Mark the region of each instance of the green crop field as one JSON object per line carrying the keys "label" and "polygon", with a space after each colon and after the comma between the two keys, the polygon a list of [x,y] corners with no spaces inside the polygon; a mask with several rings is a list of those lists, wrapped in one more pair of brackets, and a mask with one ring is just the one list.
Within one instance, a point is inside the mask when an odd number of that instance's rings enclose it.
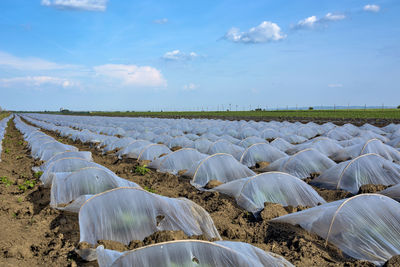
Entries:
{"label": "green crop field", "polygon": [[185,111],[165,112],[88,112],[70,112],[66,113],[50,112],[54,114],[79,115],[106,116],[137,117],[147,116],[156,117],[181,117],[208,118],[206,117],[214,118],[218,117],[225,118],[287,118],[319,118],[330,119],[328,118],[337,119],[400,119],[400,109],[342,109],[338,110],[289,110],[267,111],[209,111],[189,112]]}
{"label": "green crop field", "polygon": [[8,112],[0,112],[0,120],[10,115],[10,113]]}

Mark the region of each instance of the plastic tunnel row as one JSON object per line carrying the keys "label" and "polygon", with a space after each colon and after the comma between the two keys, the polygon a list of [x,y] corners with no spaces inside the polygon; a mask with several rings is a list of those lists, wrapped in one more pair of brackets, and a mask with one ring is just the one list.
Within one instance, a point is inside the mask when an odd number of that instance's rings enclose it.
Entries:
{"label": "plastic tunnel row", "polygon": [[8,121],[12,118],[12,116],[8,116],[10,117],[5,118],[0,121],[0,161],[1,163],[2,148],[2,144],[6,130]]}
{"label": "plastic tunnel row", "polygon": [[[109,139],[113,139],[112,143],[127,138],[134,139],[126,143],[137,149],[133,155],[137,159],[141,153],[139,141],[144,147],[162,145],[154,143],[154,139],[138,141],[136,134],[151,132],[150,137],[156,135],[160,137],[166,130],[178,137],[179,133],[186,138],[207,140],[203,146],[215,144],[222,147],[234,147],[231,151],[220,152],[210,155],[195,148],[184,148],[174,152],[166,146],[164,151],[150,161],[149,166],[163,172],[169,172],[190,177],[192,185],[201,189],[210,181],[217,180],[223,184],[212,189],[234,197],[241,207],[255,214],[262,210],[265,202],[272,202],[295,206],[301,205],[312,208],[274,219],[273,221],[297,224],[309,231],[315,233],[341,249],[345,254],[357,259],[364,259],[380,265],[393,256],[399,254],[400,246],[399,203],[395,201],[400,199],[400,168],[398,164],[398,147],[394,141],[400,135],[399,126],[391,124],[381,129],[368,124],[358,127],[348,124],[338,127],[328,123],[320,126],[311,124],[295,128],[288,123],[271,122],[267,125],[272,129],[264,129],[266,123],[209,121],[200,120],[188,121],[149,119],[140,118],[129,120],[124,118],[114,121],[86,118],[88,123],[85,127],[70,117],[34,115],[39,119],[46,119],[46,122],[30,118],[31,122],[60,133],[60,128],[68,132],[71,127],[102,136],[104,142],[94,142],[100,149],[106,147]],[[394,185],[378,194],[363,194],[343,200],[327,203],[317,193],[313,188],[300,179],[315,177],[310,184],[330,189],[343,189],[356,194],[361,186],[365,184]],[[257,156],[256,163],[268,162],[261,170],[266,172],[257,175],[242,162],[244,152],[258,146],[276,149],[285,154],[269,162],[267,157]],[[120,264],[125,259],[146,253],[147,247],[124,253],[110,252],[99,247],[98,251],[104,256],[103,260],[109,264]],[[208,262],[195,253],[197,247],[186,245],[194,257],[178,257],[186,262]],[[168,218],[154,214],[152,224],[158,227],[168,224]],[[293,144],[280,136],[300,136],[304,138],[301,144]],[[121,221],[130,221],[139,226],[144,219],[123,215]],[[129,189],[121,188],[103,193],[111,198],[112,192],[128,190],[151,194],[137,188]],[[113,131],[98,131],[98,129],[118,127],[119,136],[109,136]],[[269,141],[259,142],[257,134],[261,131],[270,136]],[[241,149],[240,143],[246,139],[251,140],[253,135],[255,143]],[[90,205],[90,199],[83,206],[80,212]],[[167,261],[173,259],[165,257],[161,259]],[[225,135],[224,141],[217,138]],[[124,228],[119,223],[116,229]],[[111,235],[119,236],[117,231]],[[106,204],[101,210],[108,209]],[[100,221],[104,217],[95,217]],[[302,128],[303,134],[298,135]],[[157,244],[152,249],[157,250]]]}
{"label": "plastic tunnel row", "polygon": [[[24,135],[33,157],[44,161],[40,168],[43,172],[41,180],[45,186],[51,186],[51,205],[56,208],[79,213],[80,242],[87,242],[94,245],[100,240],[111,240],[127,244],[133,240],[141,240],[155,232],[166,230],[182,230],[187,236],[204,235],[208,240],[221,239],[219,234],[210,216],[204,209],[188,199],[183,198],[175,199],[154,194],[143,190],[134,183],[119,177],[106,168],[93,162],[91,157],[91,153],[78,151],[75,147],[62,144],[33,127],[26,124],[17,116],[15,120],[16,126]],[[211,242],[190,240],[192,241],[180,241],[158,244],[123,253],[109,250],[98,247],[97,252],[99,266],[143,265],[158,266],[157,263],[166,263],[180,265],[200,264],[204,266],[293,266],[287,261],[278,255],[261,250],[245,243],[223,241]]]}

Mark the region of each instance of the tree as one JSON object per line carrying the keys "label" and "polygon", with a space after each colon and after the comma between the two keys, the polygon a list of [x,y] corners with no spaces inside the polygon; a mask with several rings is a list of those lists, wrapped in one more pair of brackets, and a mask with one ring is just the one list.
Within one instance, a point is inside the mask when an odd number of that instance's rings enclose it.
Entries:
{"label": "tree", "polygon": [[396,107],[398,108],[396,109],[400,109],[400,105]]}
{"label": "tree", "polygon": [[308,110],[313,110],[314,108],[313,107],[309,107]]}

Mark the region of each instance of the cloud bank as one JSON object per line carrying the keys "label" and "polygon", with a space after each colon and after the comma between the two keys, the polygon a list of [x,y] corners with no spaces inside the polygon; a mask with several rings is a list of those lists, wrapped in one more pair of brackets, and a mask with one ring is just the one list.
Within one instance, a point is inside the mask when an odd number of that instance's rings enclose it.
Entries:
{"label": "cloud bank", "polygon": [[186,53],[179,50],[175,50],[173,51],[167,52],[161,57],[165,60],[170,61],[181,61],[192,60],[198,57],[198,54],[194,52]]}
{"label": "cloud bank", "polygon": [[275,23],[267,21],[263,21],[261,24],[255,27],[251,28],[246,32],[242,32],[237,28],[232,28],[227,32],[223,38],[229,41],[237,43],[264,43],[282,40],[287,36],[282,32],[280,27]]}
{"label": "cloud bank", "polygon": [[106,9],[107,4],[107,0],[42,0],[41,5],[45,6],[54,7],[60,9],[85,10],[86,11],[105,11]]}
{"label": "cloud bank", "polygon": [[311,16],[300,21],[291,28],[298,30],[303,29],[312,29],[319,26],[324,25],[325,25],[330,22],[333,22],[342,20],[346,19],[346,15],[339,13],[327,13],[324,17],[320,18],[316,16]]}

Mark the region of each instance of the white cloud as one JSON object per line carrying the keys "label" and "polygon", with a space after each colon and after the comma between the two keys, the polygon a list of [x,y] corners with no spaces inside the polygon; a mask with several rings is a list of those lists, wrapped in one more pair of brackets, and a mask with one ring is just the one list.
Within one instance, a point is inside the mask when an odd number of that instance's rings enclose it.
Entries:
{"label": "white cloud", "polygon": [[121,83],[126,86],[159,87],[166,87],[167,83],[160,71],[155,68],[148,66],[125,65],[121,64],[107,64],[94,67],[95,72],[99,76],[110,78],[116,81]]}
{"label": "white cloud", "polygon": [[166,18],[161,18],[163,19],[158,19],[153,21],[153,23],[160,24],[164,24],[168,23],[168,19]]}
{"label": "white cloud", "polygon": [[199,56],[195,52],[185,53],[179,50],[173,50],[175,51],[166,52],[163,56],[162,58],[165,60],[176,61],[192,60]]}
{"label": "white cloud", "polygon": [[328,84],[328,87],[331,88],[339,88],[343,87],[343,84]]}
{"label": "white cloud", "polygon": [[188,83],[190,84],[186,84],[181,88],[185,91],[193,91],[199,88],[200,86],[193,83]]}
{"label": "white cloud", "polygon": [[40,5],[46,6],[50,6],[61,9],[73,9],[77,10],[96,11],[104,11],[106,10],[107,0],[42,0]]}
{"label": "white cloud", "polygon": [[47,76],[28,76],[24,77],[2,78],[0,80],[0,87],[19,87],[17,86],[28,87],[40,88],[43,86],[53,86],[66,88],[79,86],[79,84],[70,80],[62,78]]}
{"label": "white cloud", "polygon": [[337,13],[327,13],[324,17],[320,18],[316,16],[311,16],[302,20],[301,20],[295,25],[291,27],[294,29],[302,29],[309,28],[309,29],[319,26],[317,25],[322,25],[328,23],[326,22],[330,22],[343,20],[347,17],[343,14]]}
{"label": "white cloud", "polygon": [[380,10],[380,6],[378,5],[372,4],[368,4],[364,6],[363,9],[364,11],[373,12],[379,12]]}
{"label": "white cloud", "polygon": [[286,35],[282,32],[280,27],[275,23],[267,21],[263,21],[261,24],[255,27],[251,28],[246,32],[242,32],[237,28],[232,28],[225,34],[224,38],[227,40],[238,43],[264,43],[274,41],[278,41],[286,38]]}
{"label": "white cloud", "polygon": [[336,21],[343,20],[347,17],[343,14],[339,14],[327,13],[323,18],[322,20],[329,21]]}
{"label": "white cloud", "polygon": [[6,53],[0,51],[0,67],[5,67],[20,70],[30,70],[34,71],[47,70],[52,70],[70,68],[75,67],[72,65],[67,65],[59,64],[49,61],[44,60],[39,58],[30,57],[24,58],[17,57],[10,54]]}

